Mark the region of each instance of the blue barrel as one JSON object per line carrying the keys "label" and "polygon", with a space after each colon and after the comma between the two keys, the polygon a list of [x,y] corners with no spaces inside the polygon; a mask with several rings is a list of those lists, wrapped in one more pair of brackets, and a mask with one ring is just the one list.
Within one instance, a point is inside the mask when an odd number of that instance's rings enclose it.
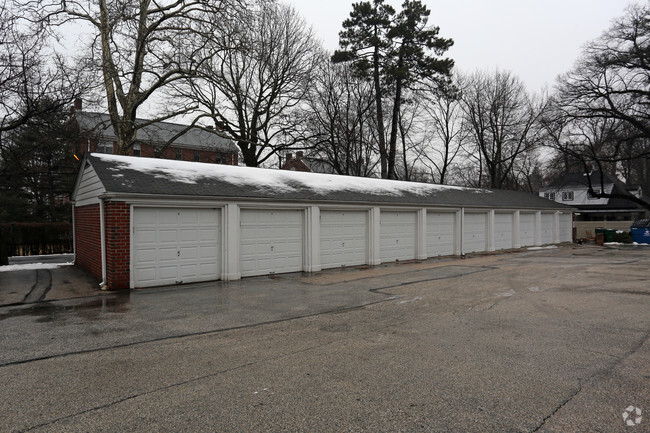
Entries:
{"label": "blue barrel", "polygon": [[634,242],[639,243],[650,244],[650,218],[646,218],[644,219],[639,219],[633,222],[631,226],[631,235]]}
{"label": "blue barrel", "polygon": [[641,244],[641,243],[646,244],[650,244],[650,227],[631,227],[631,235],[634,242]]}

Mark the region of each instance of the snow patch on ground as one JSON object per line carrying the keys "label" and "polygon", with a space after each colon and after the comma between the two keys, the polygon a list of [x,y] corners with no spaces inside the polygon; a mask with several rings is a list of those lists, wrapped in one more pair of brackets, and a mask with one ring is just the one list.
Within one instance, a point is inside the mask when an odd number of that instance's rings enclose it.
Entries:
{"label": "snow patch on ground", "polygon": [[[441,191],[450,190],[464,190],[479,193],[487,193],[492,191],[470,188],[381,179],[314,173],[309,173],[269,169],[223,165],[151,158],[133,158],[116,155],[92,154],[96,158],[117,163],[120,168],[128,169],[150,174],[158,178],[163,178],[190,184],[196,184],[202,179],[209,178],[226,181],[235,185],[271,189],[281,192],[293,192],[298,189],[307,188],[317,193],[325,194],[342,190],[346,191],[398,196],[407,193],[425,196]],[[113,176],[118,178],[122,174],[117,170]]]}
{"label": "snow patch on ground", "polygon": [[540,290],[540,288],[535,286],[531,287],[528,287],[528,290],[532,292],[539,292]]}
{"label": "snow patch on ground", "polygon": [[45,269],[53,269],[64,266],[70,266],[75,264],[72,262],[65,263],[36,263],[24,264],[12,265],[0,266],[0,272],[5,272],[26,270]]}
{"label": "snow patch on ground", "polygon": [[512,289],[506,292],[496,294],[497,297],[510,297],[515,295],[516,294],[515,290]]}
{"label": "snow patch on ground", "polygon": [[539,247],[530,247],[526,249],[528,250],[538,250],[551,249],[555,249],[559,247],[552,245],[551,246]]}
{"label": "snow patch on ground", "polygon": [[398,302],[398,304],[402,304],[415,302],[423,300],[423,298],[418,296],[411,299],[403,300]]}

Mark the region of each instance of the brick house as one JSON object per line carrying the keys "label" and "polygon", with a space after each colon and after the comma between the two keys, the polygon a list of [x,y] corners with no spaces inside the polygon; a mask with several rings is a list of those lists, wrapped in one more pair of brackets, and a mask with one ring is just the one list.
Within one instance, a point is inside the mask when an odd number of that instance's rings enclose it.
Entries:
{"label": "brick house", "polygon": [[[210,130],[194,127],[187,129],[187,125],[168,122],[154,122],[149,124],[147,119],[138,119],[136,121],[146,125],[137,130],[136,141],[130,151],[131,156],[152,157],[188,161],[214,163],[230,165],[238,165],[238,148],[233,141],[223,137]],[[117,154],[117,138],[108,114],[83,111],[81,99],[77,99],[71,110],[72,118],[79,132],[79,140],[75,147],[74,153],[80,160],[85,153],[94,153]]]}
{"label": "brick house", "polygon": [[287,153],[286,155],[284,164],[282,165],[282,169],[285,170],[304,172],[313,172],[303,159],[304,155],[302,151],[297,151],[294,158],[292,153]]}

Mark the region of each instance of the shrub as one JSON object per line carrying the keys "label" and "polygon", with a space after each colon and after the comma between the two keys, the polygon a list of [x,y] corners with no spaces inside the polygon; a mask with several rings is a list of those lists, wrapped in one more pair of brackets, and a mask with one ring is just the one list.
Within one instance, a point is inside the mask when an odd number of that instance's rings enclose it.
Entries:
{"label": "shrub", "polygon": [[630,233],[628,232],[618,232],[614,234],[613,239],[614,242],[623,243],[631,243],[634,241],[633,240]]}

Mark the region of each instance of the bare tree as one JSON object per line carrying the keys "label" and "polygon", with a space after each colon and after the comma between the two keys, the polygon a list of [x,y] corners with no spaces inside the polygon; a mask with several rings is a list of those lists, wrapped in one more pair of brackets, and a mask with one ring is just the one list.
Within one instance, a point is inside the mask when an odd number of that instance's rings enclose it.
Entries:
{"label": "bare tree", "polygon": [[82,92],[88,87],[88,81],[84,78],[82,70],[71,68],[65,62],[48,44],[46,30],[41,23],[32,23],[24,18],[24,8],[20,5],[13,5],[7,0],[0,0],[0,133],[10,131],[27,123],[38,116],[56,112],[67,106]]}
{"label": "bare tree", "polygon": [[430,171],[432,179],[437,183],[444,185],[447,181],[447,175],[451,166],[458,155],[464,142],[468,135],[468,129],[464,123],[463,114],[460,98],[460,94],[456,88],[443,91],[433,88],[425,93],[425,101],[423,105],[426,121],[429,126],[427,133],[426,147],[423,153]]}
{"label": "bare tree", "polygon": [[480,158],[480,172],[487,175],[487,186],[491,188],[517,188],[513,178],[513,170],[518,158],[538,145],[541,138],[537,125],[544,106],[541,101],[537,101],[529,96],[523,83],[509,72],[497,71],[490,75],[478,72],[462,79],[462,98],[465,122],[471,132],[466,144],[471,147],[468,153]]}
{"label": "bare tree", "polygon": [[647,160],[638,156],[647,152],[648,140],[644,138],[637,138],[636,131],[631,131],[632,126],[623,120],[613,117],[590,117],[574,116],[554,101],[543,118],[547,143],[555,152],[554,162],[558,177],[570,171],[581,171],[589,175],[594,169],[602,175],[596,182],[592,182],[592,176],[587,176],[589,194],[599,198],[620,198],[628,200],[650,209],[649,202],[630,193],[607,193],[604,187],[607,174],[615,175],[622,174],[628,181],[636,174],[645,174]]}
{"label": "bare tree", "polygon": [[374,107],[374,97],[371,90],[371,85],[355,76],[348,64],[333,64],[325,59],[317,68],[305,108],[306,113],[304,117],[306,129],[307,142],[310,147],[309,158],[316,163],[330,168],[333,173],[366,177],[372,175],[377,162],[377,142],[375,122],[372,112]]}
{"label": "bare tree", "polygon": [[[647,84],[650,74],[650,3],[630,6],[624,16],[620,18],[599,38],[589,43],[573,70],[560,78],[554,96],[553,117],[546,121],[546,130],[551,138],[550,142],[564,162],[576,165],[587,173],[594,169],[613,175],[625,175],[627,182],[638,182],[650,189],[650,89]],[[604,192],[600,185],[589,185],[590,193],[599,198],[615,197]],[[629,193],[618,197],[627,199],[650,209],[650,203]]]}
{"label": "bare tree", "polygon": [[128,153],[136,139],[136,132],[151,123],[167,119],[189,111],[188,107],[175,107],[165,114],[145,122],[137,120],[137,112],[142,106],[157,96],[160,90],[178,80],[193,75],[206,58],[197,54],[198,50],[187,52],[187,46],[196,47],[218,28],[218,23],[227,19],[227,15],[240,4],[238,0],[172,0],[166,1],[144,0],[28,0],[27,5],[34,21],[52,23],[57,25],[70,22],[79,22],[87,24],[95,34],[89,46],[91,58],[101,75],[109,116],[118,137],[118,153]]}
{"label": "bare tree", "polygon": [[637,137],[650,138],[650,89],[647,84],[650,73],[650,2],[643,5],[634,5],[629,7],[626,15],[615,21],[611,28],[600,37],[587,45],[575,68],[559,80],[557,96],[559,104],[574,117],[589,118],[614,118],[619,119],[631,125]]}
{"label": "bare tree", "polygon": [[199,107],[200,116],[212,119],[217,129],[235,140],[241,150],[245,164],[249,166],[258,166],[280,151],[294,145],[299,139],[294,132],[296,121],[296,106],[303,101],[309,88],[313,70],[320,58],[320,51],[311,31],[296,11],[288,6],[271,2],[261,2],[254,8],[240,12],[235,19],[219,23],[220,28],[202,47],[189,46],[185,56],[196,55],[207,60],[197,68],[196,74],[174,87],[174,95],[187,100]]}

